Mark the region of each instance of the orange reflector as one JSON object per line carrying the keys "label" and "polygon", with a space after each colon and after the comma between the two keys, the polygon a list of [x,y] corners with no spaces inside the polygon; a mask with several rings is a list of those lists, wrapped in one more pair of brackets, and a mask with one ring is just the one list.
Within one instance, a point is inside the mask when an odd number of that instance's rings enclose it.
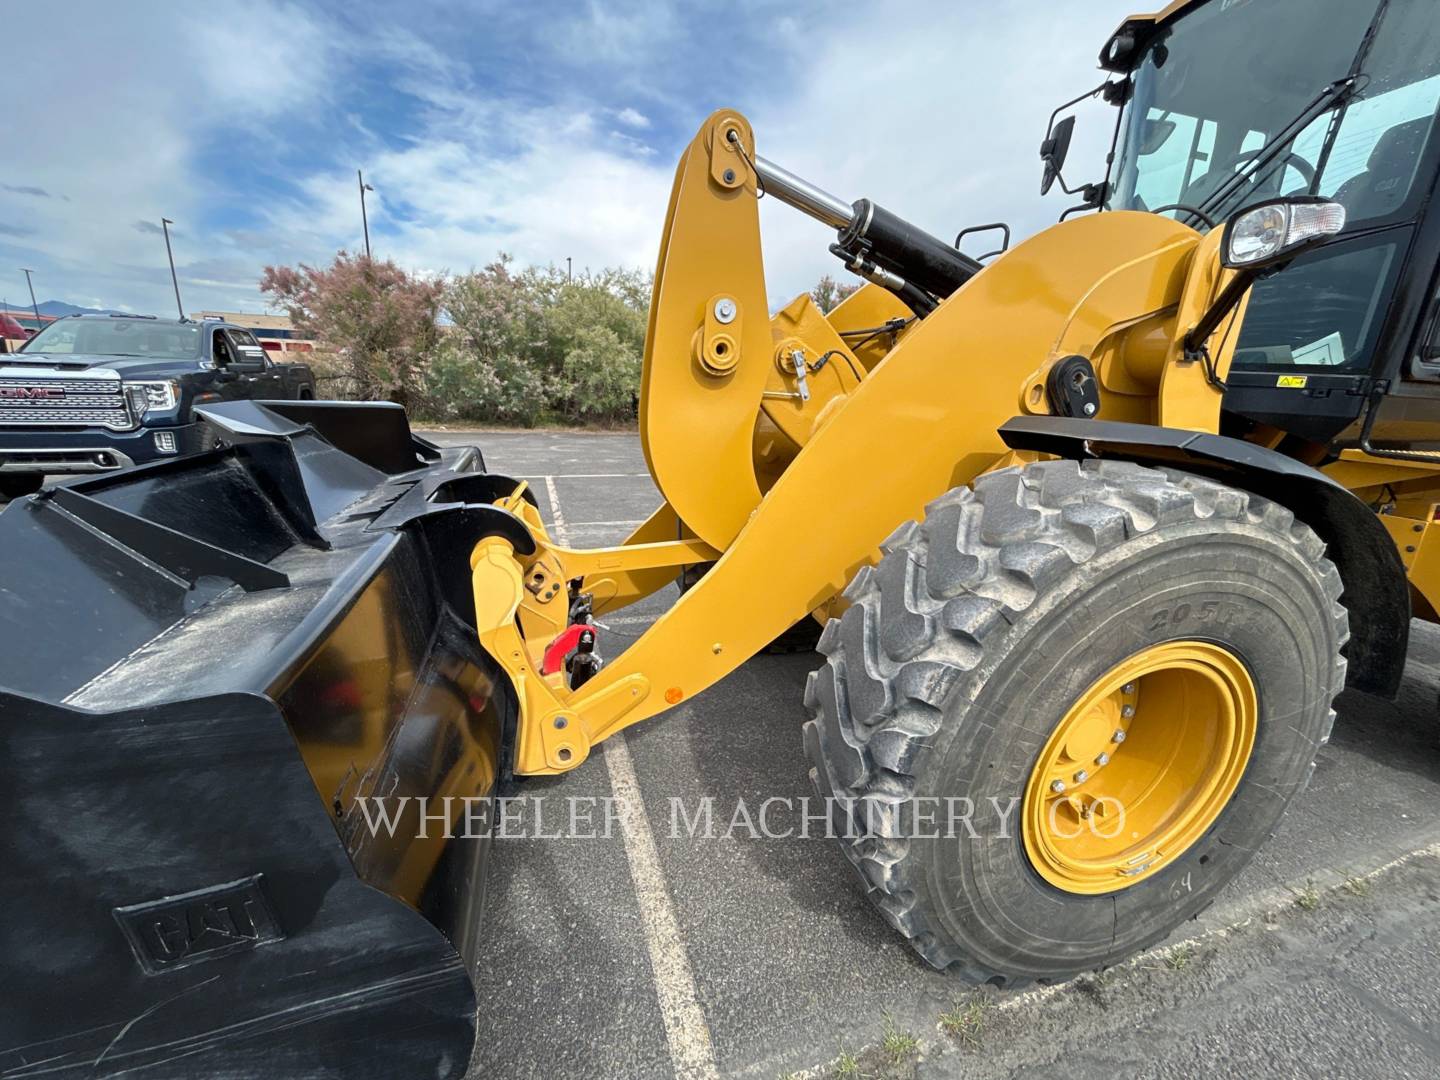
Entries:
{"label": "orange reflector", "polygon": [[666,690],[664,696],[666,702],[673,705],[679,702],[684,696],[682,690],[677,687],[671,687]]}

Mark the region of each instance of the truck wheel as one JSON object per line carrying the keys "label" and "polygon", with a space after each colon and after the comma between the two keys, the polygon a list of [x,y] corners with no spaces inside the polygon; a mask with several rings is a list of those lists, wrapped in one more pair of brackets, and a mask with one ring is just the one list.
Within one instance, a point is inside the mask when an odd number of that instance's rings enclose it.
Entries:
{"label": "truck wheel", "polygon": [[826,663],[807,684],[805,740],[817,792],[830,799],[834,828],[873,901],[927,962],[968,979],[1007,987],[1060,980],[1114,963],[1155,943],[1206,906],[1268,837],[1287,804],[1306,784],[1333,721],[1331,702],[1343,685],[1348,624],[1339,577],[1317,536],[1280,505],[1196,476],[1116,462],[1049,461],[992,473],[931,503],[924,524],[907,523],[888,539],[879,566],[862,569],[846,591],[852,607],[821,636]]}
{"label": "truck wheel", "polygon": [[44,475],[37,473],[5,473],[0,475],[0,495],[7,499],[15,499],[32,494],[40,490],[43,485]]}

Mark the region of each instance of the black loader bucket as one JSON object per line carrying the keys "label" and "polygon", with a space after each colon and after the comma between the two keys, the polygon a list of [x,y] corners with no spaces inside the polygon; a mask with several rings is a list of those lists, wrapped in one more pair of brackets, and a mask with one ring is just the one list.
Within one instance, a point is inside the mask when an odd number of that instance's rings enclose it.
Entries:
{"label": "black loader bucket", "polygon": [[[476,643],[466,555],[482,516],[492,484],[475,449],[440,449],[412,435],[399,407],[318,402],[234,403],[202,409],[218,448],[41,492],[0,512],[0,1045],[0,1076],[463,1076],[474,1044],[476,942],[487,840],[483,828],[451,829],[439,817],[447,795],[488,812],[517,713],[511,689]],[[367,799],[406,809],[389,830],[362,812]]]}

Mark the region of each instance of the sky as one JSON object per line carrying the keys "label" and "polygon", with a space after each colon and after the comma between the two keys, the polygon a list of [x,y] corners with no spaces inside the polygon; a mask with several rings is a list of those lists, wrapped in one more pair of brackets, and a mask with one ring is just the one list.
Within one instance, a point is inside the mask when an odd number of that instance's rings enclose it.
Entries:
{"label": "sky", "polygon": [[[373,252],[422,274],[463,273],[508,252],[519,263],[653,268],[675,163],[705,118],[719,107],[739,108],[755,126],[758,152],[849,201],[865,196],[947,240],[965,225],[1005,219],[1020,238],[1051,224],[1071,201],[1057,191],[1040,199],[1038,147],[1051,109],[1102,81],[1095,58],[1108,34],[1144,0],[923,0],[817,3],[801,0],[663,4],[655,0],[289,3],[284,0],[215,0],[207,4],[69,0],[62,6],[17,3],[5,13],[7,47],[0,72],[0,300],[29,301],[20,267],[32,267],[39,299],[168,315],[175,308],[158,219],[168,217],[186,310],[264,311],[258,280],[265,264],[328,264],[337,249],[363,249],[355,169],[364,168]],[[841,267],[825,249],[834,233],[773,200],[765,200],[761,215],[768,295],[776,306]],[[1089,102],[1081,112],[1065,178],[1072,184],[1101,178],[1115,114],[1109,106]]]}

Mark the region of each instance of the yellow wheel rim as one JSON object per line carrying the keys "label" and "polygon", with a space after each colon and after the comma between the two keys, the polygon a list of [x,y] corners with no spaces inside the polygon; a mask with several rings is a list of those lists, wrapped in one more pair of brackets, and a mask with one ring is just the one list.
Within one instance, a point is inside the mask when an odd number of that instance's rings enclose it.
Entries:
{"label": "yellow wheel rim", "polygon": [[1109,671],[1082,694],[1052,733],[1033,768],[1023,800],[1022,839],[1033,867],[1051,884],[1072,894],[1103,894],[1134,885],[1165,868],[1192,846],[1211,827],[1236,790],[1253,749],[1258,711],[1257,693],[1247,668],[1234,653],[1206,641],[1177,641],[1149,647]]}

